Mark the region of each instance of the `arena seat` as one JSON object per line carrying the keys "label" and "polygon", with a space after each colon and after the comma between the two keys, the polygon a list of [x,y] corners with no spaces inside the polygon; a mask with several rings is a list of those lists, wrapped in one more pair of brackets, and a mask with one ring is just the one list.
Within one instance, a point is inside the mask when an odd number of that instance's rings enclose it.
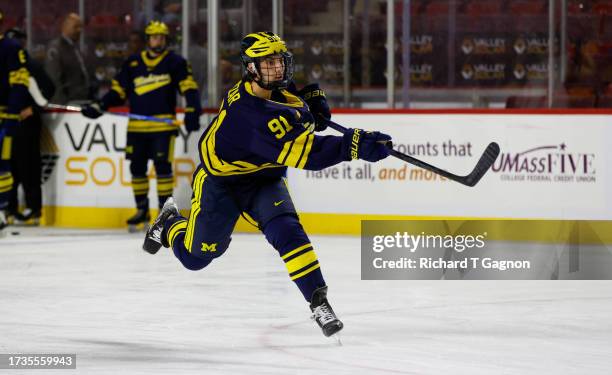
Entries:
{"label": "arena seat", "polygon": [[436,0],[431,2],[426,6],[425,13],[430,16],[438,16],[447,15],[449,12],[449,5],[448,1],[440,1]]}
{"label": "arena seat", "polygon": [[477,17],[495,15],[501,14],[502,3],[498,1],[492,0],[484,1],[480,0],[476,0],[468,3],[465,9],[465,12],[468,16]]}
{"label": "arena seat", "polygon": [[612,15],[612,3],[609,1],[601,1],[596,3],[595,3],[592,8],[592,12],[597,14],[604,15]]}
{"label": "arena seat", "polygon": [[520,0],[516,1],[513,1],[508,4],[508,8],[511,15],[541,15],[546,13],[547,6],[546,2],[542,1],[534,0]]}

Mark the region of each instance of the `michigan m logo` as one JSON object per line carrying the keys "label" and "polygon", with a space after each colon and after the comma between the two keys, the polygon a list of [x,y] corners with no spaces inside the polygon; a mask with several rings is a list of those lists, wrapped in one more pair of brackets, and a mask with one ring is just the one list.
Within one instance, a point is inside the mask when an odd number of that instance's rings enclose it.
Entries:
{"label": "michigan m logo", "polygon": [[216,252],[217,243],[210,244],[204,243],[202,243],[202,252]]}

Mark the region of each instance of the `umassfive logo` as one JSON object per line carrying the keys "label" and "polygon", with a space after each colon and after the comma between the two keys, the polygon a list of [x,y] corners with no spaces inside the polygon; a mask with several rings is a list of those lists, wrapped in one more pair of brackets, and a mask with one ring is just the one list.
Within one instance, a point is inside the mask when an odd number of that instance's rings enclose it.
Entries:
{"label": "umassfive logo", "polygon": [[500,175],[502,181],[522,181],[568,183],[595,183],[597,175],[595,164],[596,157],[595,153],[574,151],[564,142],[557,145],[545,145],[533,147],[519,152],[502,152],[492,166],[492,171]]}

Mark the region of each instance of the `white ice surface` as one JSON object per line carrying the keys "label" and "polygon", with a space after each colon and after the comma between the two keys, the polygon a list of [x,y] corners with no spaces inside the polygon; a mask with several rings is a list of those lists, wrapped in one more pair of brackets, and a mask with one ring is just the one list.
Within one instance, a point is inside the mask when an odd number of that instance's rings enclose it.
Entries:
{"label": "white ice surface", "polygon": [[[77,353],[77,370],[49,371],[55,374],[467,374],[612,374],[612,281],[360,281],[359,239],[354,237],[312,237],[330,290],[328,298],[345,324],[341,346],[326,338],[309,318],[309,311],[297,288],[290,282],[281,260],[260,235],[235,235],[228,253],[198,273],[184,269],[167,249],[152,257],[140,250],[141,236],[118,232],[47,229],[22,230],[21,235],[0,239],[0,353]],[[48,372],[19,370],[15,374]]]}

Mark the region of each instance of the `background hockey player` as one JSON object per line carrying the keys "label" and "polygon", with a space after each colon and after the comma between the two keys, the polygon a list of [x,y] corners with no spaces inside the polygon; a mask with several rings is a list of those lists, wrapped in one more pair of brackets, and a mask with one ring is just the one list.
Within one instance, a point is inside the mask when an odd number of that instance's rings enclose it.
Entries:
{"label": "background hockey player", "polygon": [[[167,49],[168,28],[163,22],[153,21],[146,27],[147,49],[128,58],[113,81],[111,89],[100,101],[84,107],[82,113],[87,117],[96,118],[102,115],[109,107],[123,104],[129,98],[130,112],[137,114],[166,118],[175,118],[176,96],[177,90],[186,100],[184,124],[188,131],[199,130],[199,119],[201,112],[198,87],[192,76],[191,69],[187,61],[182,57]],[[148,223],[150,219],[149,212],[147,165],[149,159],[153,160],[157,179],[157,191],[160,207],[172,195],[174,182],[172,166],[175,138],[178,133],[176,126],[167,123],[141,120],[130,120],[128,126],[126,158],[130,160],[130,170],[132,177],[132,186],[138,212],[126,222],[132,227],[142,223]]]}
{"label": "background hockey player", "polygon": [[296,95],[285,89],[290,85],[293,68],[292,56],[279,36],[269,32],[248,34],[241,42],[241,57],[244,67],[244,78],[230,90],[224,98],[218,115],[202,136],[199,144],[200,164],[194,175],[191,213],[189,219],[180,216],[172,199],[165,204],[160,215],[148,232],[143,247],[150,253],[156,253],[161,246],[172,248],[175,255],[185,267],[191,270],[202,269],[224,253],[229,245],[235,224],[241,215],[258,227],[272,246],[278,251],[290,276],[309,303],[314,317],[326,336],[336,333],[343,327],[327,300],[327,288],[313,247],[300,222],[288,191],[285,176],[287,167],[318,170],[356,158],[374,162],[386,157],[390,154],[384,143],[390,140],[390,136],[376,132],[370,133],[353,128],[343,136],[318,136],[314,134],[316,116],[319,128],[323,128],[330,113],[324,94],[316,84],[307,86]]}
{"label": "background hockey player", "polygon": [[29,97],[28,89],[30,74],[28,68],[28,55],[15,40],[0,35],[0,231],[7,225],[6,212],[8,207],[10,194],[13,184],[13,179],[10,168],[12,136],[20,122],[20,113],[27,106]]}
{"label": "background hockey player", "polygon": [[[17,127],[12,140],[11,172],[14,180],[7,214],[14,217],[16,223],[37,225],[41,215],[42,206],[41,171],[42,167],[40,146],[41,130],[43,124],[42,109],[35,101],[33,91],[37,90],[42,97],[47,100],[52,97],[55,89],[54,84],[41,65],[35,59],[29,59],[28,64],[28,69],[30,73],[30,82],[27,106],[21,113],[21,125]],[[11,28],[4,33],[5,37],[17,41],[23,49],[26,45],[27,37],[25,31],[18,28]],[[19,211],[18,198],[18,188],[20,184],[23,188],[25,203],[24,211]]]}

